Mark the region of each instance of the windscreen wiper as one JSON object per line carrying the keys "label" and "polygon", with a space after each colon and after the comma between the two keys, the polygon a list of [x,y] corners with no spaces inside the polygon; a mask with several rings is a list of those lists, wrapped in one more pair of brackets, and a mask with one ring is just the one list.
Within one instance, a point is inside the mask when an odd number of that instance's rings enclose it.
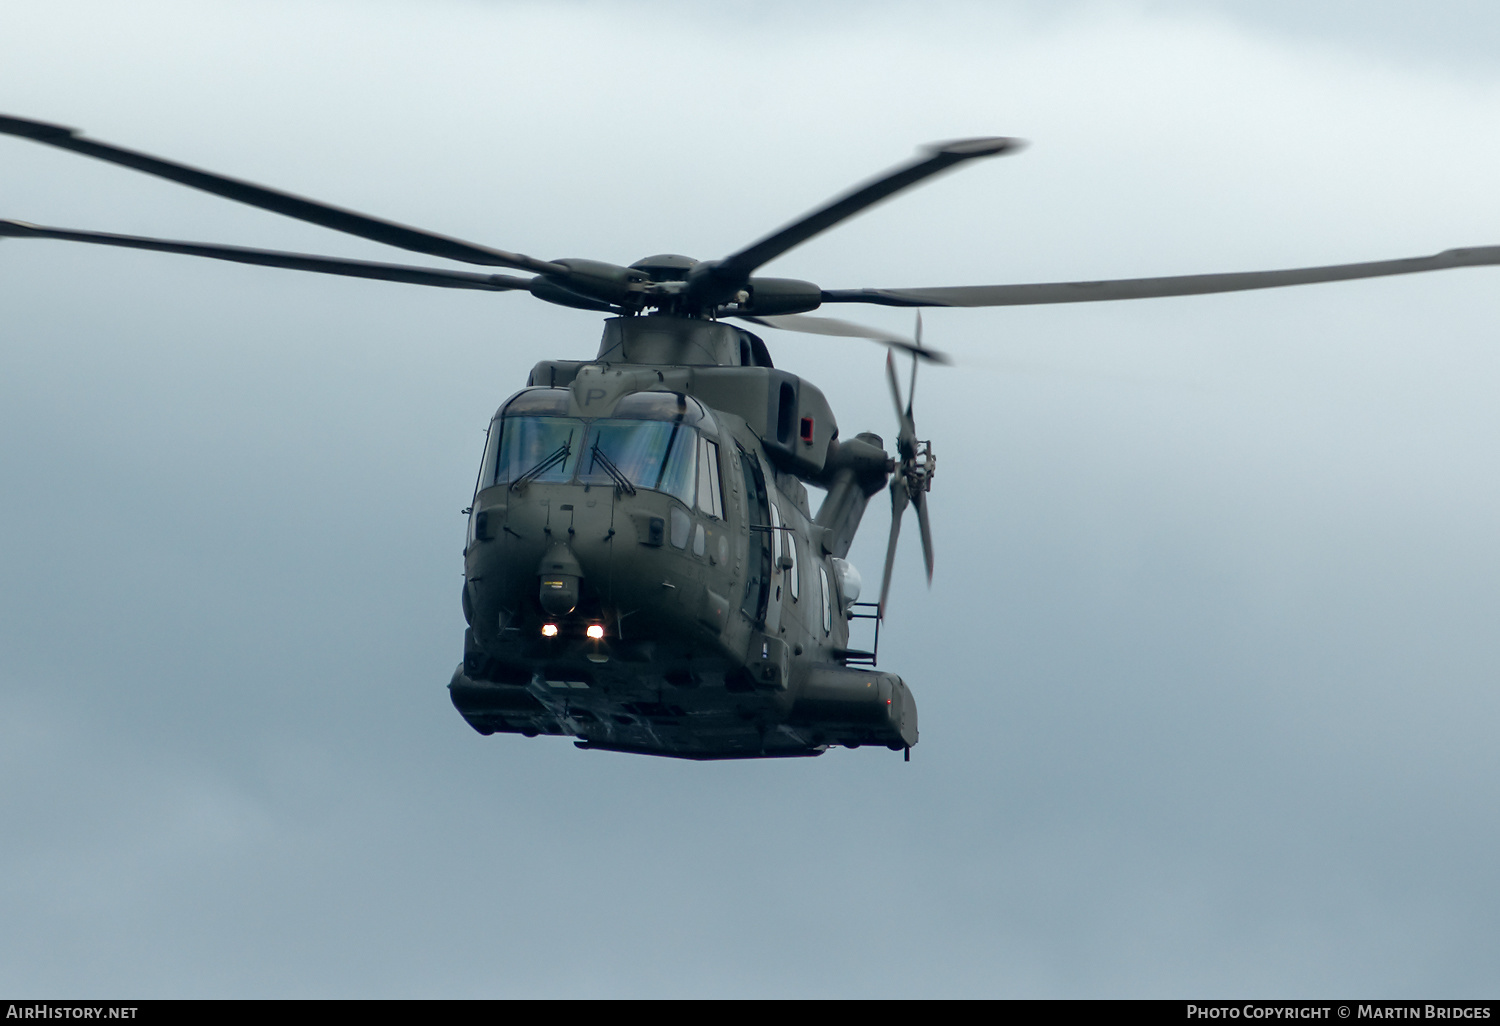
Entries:
{"label": "windscreen wiper", "polygon": [[517,490],[547,471],[557,464],[566,460],[571,453],[571,438],[557,449],[519,477],[510,486],[511,490]]}
{"label": "windscreen wiper", "polygon": [[[594,461],[603,466],[604,470],[614,481],[617,487],[632,495],[636,494],[636,489],[632,483],[604,452],[600,448],[596,441],[591,450]],[[592,463],[590,468],[592,472]]]}

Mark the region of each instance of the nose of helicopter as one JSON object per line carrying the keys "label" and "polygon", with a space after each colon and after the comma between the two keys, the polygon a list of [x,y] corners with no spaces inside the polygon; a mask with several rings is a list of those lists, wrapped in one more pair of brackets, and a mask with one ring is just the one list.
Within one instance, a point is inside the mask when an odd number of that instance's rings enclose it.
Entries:
{"label": "nose of helicopter", "polygon": [[[649,640],[653,623],[664,617],[680,622],[684,610],[677,607],[690,600],[693,561],[687,514],[662,493],[639,490],[633,495],[605,487],[558,483],[532,485],[525,495],[506,495],[508,509],[487,505],[487,530],[470,552],[469,569],[477,634],[489,635],[491,627],[517,641],[533,637],[582,637],[586,627],[602,626],[607,643],[621,638],[620,620],[629,616],[632,640]],[[550,624],[556,633],[537,633]]]}

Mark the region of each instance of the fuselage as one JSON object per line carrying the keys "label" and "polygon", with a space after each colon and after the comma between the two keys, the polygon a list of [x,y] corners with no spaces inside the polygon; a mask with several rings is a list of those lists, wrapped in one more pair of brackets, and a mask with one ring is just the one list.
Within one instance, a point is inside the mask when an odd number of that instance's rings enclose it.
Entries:
{"label": "fuselage", "polygon": [[[901,678],[880,672],[848,643],[859,578],[843,559],[867,497],[884,484],[885,454],[871,435],[841,447],[828,403],[812,385],[756,361],[743,331],[710,322],[635,318],[667,340],[679,325],[724,362],[644,364],[628,360],[539,363],[527,387],[502,404],[490,425],[465,545],[465,659],[450,685],[456,707],[482,733],[571,734],[583,745],[700,758],[817,754],[831,744],[908,747],[916,741],[915,706]],[[608,330],[600,356],[626,357],[632,324],[616,322],[614,345]],[[804,478],[830,489],[817,518],[810,512]]]}

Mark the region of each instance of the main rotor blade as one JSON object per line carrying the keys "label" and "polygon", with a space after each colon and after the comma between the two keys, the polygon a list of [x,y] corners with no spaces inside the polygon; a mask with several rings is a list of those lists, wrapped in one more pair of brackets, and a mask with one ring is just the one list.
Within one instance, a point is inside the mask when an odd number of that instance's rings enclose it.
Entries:
{"label": "main rotor blade", "polygon": [[823,303],[860,303],[908,307],[973,307],[1090,302],[1210,294],[1418,273],[1462,267],[1500,264],[1500,246],[1450,249],[1431,256],[1349,264],[1266,271],[1055,283],[896,289],[864,289],[823,291]]}
{"label": "main rotor blade", "polygon": [[924,147],[923,156],[892,169],[836,198],[756,242],[719,261],[712,270],[712,278],[721,283],[733,283],[735,288],[756,269],[799,244],[896,193],[965,161],[1012,152],[1025,145],[1021,140],[1001,136],[958,140]]}
{"label": "main rotor blade", "polygon": [[505,275],[495,275],[337,258],[278,251],[53,228],[10,220],[0,220],[0,237],[53,239],[198,256],[240,263],[431,286],[496,291],[527,290],[531,279]]}
{"label": "main rotor blade", "polygon": [[921,359],[942,364],[952,363],[946,353],[924,347],[919,342],[879,329],[835,318],[791,314],[762,316],[750,315],[731,315],[751,323],[784,330],[833,336],[864,338],[905,351]]}
{"label": "main rotor blade", "polygon": [[0,133],[14,135],[131,168],[236,201],[290,217],[407,250],[475,264],[515,268],[544,274],[568,275],[570,270],[562,265],[496,249],[366,215],[243,181],[86,138],[72,128],[0,115]]}

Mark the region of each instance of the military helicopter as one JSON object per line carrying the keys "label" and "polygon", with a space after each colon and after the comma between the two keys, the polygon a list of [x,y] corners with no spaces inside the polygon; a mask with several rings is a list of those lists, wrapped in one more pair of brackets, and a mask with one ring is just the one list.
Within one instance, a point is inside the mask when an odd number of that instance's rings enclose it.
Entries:
{"label": "military helicopter", "polygon": [[[929,583],[935,558],[926,500],[937,468],[931,444],[918,437],[912,412],[918,361],[947,361],[921,341],[920,311],[912,338],[808,313],[826,304],[849,303],[915,308],[1050,304],[1205,294],[1500,264],[1500,246],[1450,250],[1428,257],[1271,271],[1042,284],[827,290],[811,282],[758,276],[755,271],[792,248],[892,195],[965,163],[1020,150],[1020,140],[995,136],[940,143],[720,260],[660,254],[623,266],[587,259],[542,260],[424,231],[90,139],[67,127],[0,115],[0,132],[105,160],[272,212],[430,256],[530,273],[520,277],[55,228],[0,219],[0,237],[55,239],[199,256],[250,264],[448,288],[526,292],[548,302],[609,315],[593,360],[541,360],[491,420],[468,518],[461,603],[466,622],[463,657],[448,686],[454,707],[479,734],[563,735],[588,748],[706,760],[820,755],[830,747],[882,746],[909,755],[918,738],[915,701],[902,677],[876,668],[900,526],[909,507],[915,514]],[[909,354],[913,367],[904,397],[889,353],[886,370],[898,424],[893,455],[872,432],[843,438],[826,398],[813,384],[774,366],[763,339],[727,319],[793,331],[867,338]],[[892,517],[878,601],[861,603],[862,578],[846,558],[869,501],[882,489],[889,493]],[[875,640],[868,650],[851,645],[851,625],[868,619]],[[807,484],[826,491],[816,512],[808,505]]]}

